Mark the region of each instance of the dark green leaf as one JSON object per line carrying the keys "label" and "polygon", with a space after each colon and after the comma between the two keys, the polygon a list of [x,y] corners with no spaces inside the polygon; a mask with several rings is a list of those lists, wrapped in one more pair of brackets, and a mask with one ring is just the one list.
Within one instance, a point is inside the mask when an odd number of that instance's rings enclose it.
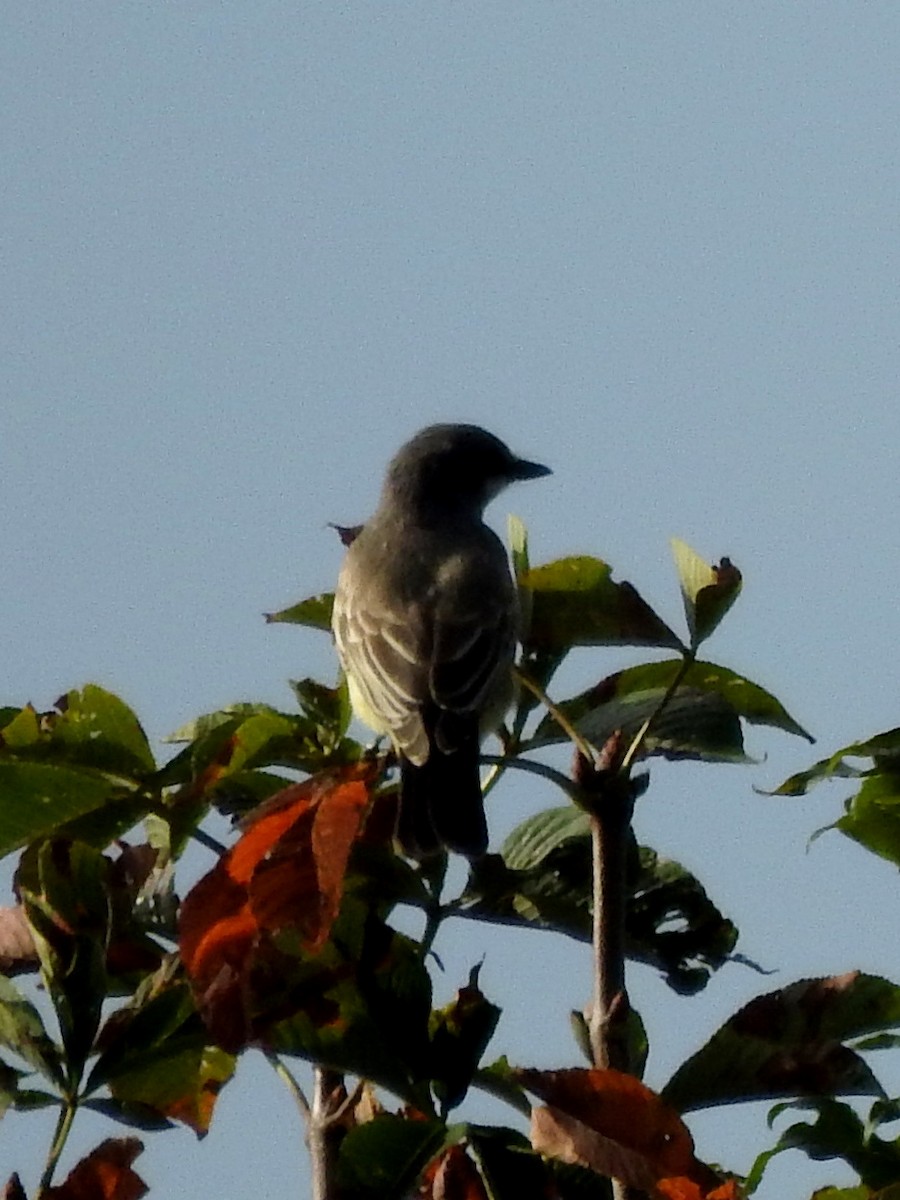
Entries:
{"label": "dark green leaf", "polygon": [[[554,930],[587,942],[591,937],[591,848],[587,817],[571,805],[538,813],[515,829],[504,844],[501,856],[486,856],[474,865],[464,899],[463,914],[477,919]],[[629,899],[626,914],[627,951],[630,957],[654,966],[663,972],[670,986],[682,993],[698,991],[732,951],[737,935],[736,929],[711,902],[697,880],[676,863],[659,857],[650,849],[633,847],[629,872]]]}
{"label": "dark green leaf", "polygon": [[162,1116],[154,1109],[148,1106],[136,1103],[129,1103],[109,1097],[107,1098],[93,1098],[83,1101],[81,1107],[91,1110],[128,1127],[151,1132],[157,1132],[175,1127],[174,1122]]}
{"label": "dark green leaf", "polygon": [[487,1000],[478,986],[478,967],[471,972],[468,985],[460,989],[451,1004],[432,1013],[430,1024],[431,1041],[430,1058],[433,1089],[444,1113],[457,1106],[464,1098],[483,1054],[493,1034],[502,1010]]}
{"label": "dark green leaf", "polygon": [[[700,661],[690,665],[677,692],[654,723],[645,741],[646,753],[673,758],[698,758],[714,761],[746,761],[738,717],[754,724],[766,725],[813,740],[770,693],[738,674],[716,664]],[[582,735],[599,748],[618,729],[628,741],[655,712],[683,664],[679,659],[637,666],[611,675],[587,691],[557,706]],[[564,741],[566,736],[549,713],[539,726],[528,748]]]}
{"label": "dark green leaf", "polygon": [[81,843],[45,842],[23,858],[19,875],[22,900],[34,937],[41,963],[42,977],[54,1004],[71,1075],[77,1079],[93,1045],[103,1002],[107,996],[106,956],[111,934],[112,904],[108,888],[109,862],[97,851]]}
{"label": "dark green leaf", "polygon": [[813,1123],[799,1122],[784,1131],[775,1147],[759,1156],[754,1164],[747,1182],[750,1190],[757,1186],[768,1163],[775,1155],[789,1149],[800,1149],[815,1161],[842,1159],[856,1171],[866,1189],[865,1195],[873,1195],[868,1189],[881,1189],[900,1182],[900,1144],[883,1140],[864,1124],[858,1115],[847,1105],[829,1098],[818,1098],[814,1100],[778,1107],[777,1113],[789,1108],[812,1108],[817,1116]]}
{"label": "dark green leaf", "polygon": [[681,1066],[664,1089],[662,1096],[681,1111],[754,1099],[768,1099],[801,1095],[879,1095],[883,1090],[861,1057],[842,1043],[849,1039],[895,1027],[900,1021],[900,987],[875,976],[853,973],[843,976],[802,981],[752,1000],[719,1029],[705,1046]]}
{"label": "dark green leaf", "polygon": [[337,1163],[337,1186],[341,1194],[357,1200],[401,1200],[410,1195],[418,1176],[428,1163],[445,1145],[447,1130],[443,1123],[433,1120],[415,1120],[383,1112],[373,1119],[351,1129],[341,1144]]}
{"label": "dark green leaf", "polygon": [[328,632],[331,628],[331,619],[334,597],[332,593],[323,593],[304,600],[278,612],[265,614],[268,623],[289,623],[302,625]]}
{"label": "dark green leaf", "polygon": [[506,839],[501,849],[501,854],[508,868],[515,871],[528,871],[541,864],[552,851],[573,840],[583,843],[590,835],[590,820],[586,812],[571,804],[544,810],[516,826]]}
{"label": "dark green leaf", "polygon": [[[333,930],[331,942],[314,957],[300,953],[292,965],[289,957],[272,967],[272,976],[260,977],[256,985],[265,998],[267,1018],[262,1014],[256,1019],[260,1037],[278,1052],[295,1054],[377,1082],[426,1113],[432,1107],[427,1082],[428,1025],[431,1009],[431,983],[415,942],[391,929],[371,914],[361,919],[358,903],[345,898],[342,913]],[[294,1015],[273,1021],[287,1011]]]}
{"label": "dark green leaf", "polygon": [[530,570],[519,579],[520,586],[531,592],[531,622],[526,649],[546,652],[557,652],[576,645],[637,645],[683,649],[680,639],[657,615],[628,582],[616,583],[611,579],[611,568],[599,559],[584,556],[562,559]]}
{"label": "dark green leaf", "polygon": [[[7,1110],[14,1104],[18,1090],[19,1080],[25,1077],[25,1073],[17,1070],[0,1060],[0,1120],[4,1116]],[[0,1015],[0,1022],[4,1021]]]}
{"label": "dark green leaf", "polygon": [[533,1151],[527,1140],[521,1133],[507,1128],[470,1125],[467,1131],[467,1141],[480,1174],[493,1200],[521,1200],[525,1198],[551,1196],[563,1200],[612,1200],[612,1184],[591,1170],[544,1158]]}
{"label": "dark green leaf", "polygon": [[14,1107],[18,1112],[37,1111],[50,1107],[60,1106],[61,1101],[59,1096],[34,1089],[19,1088],[16,1093]]}

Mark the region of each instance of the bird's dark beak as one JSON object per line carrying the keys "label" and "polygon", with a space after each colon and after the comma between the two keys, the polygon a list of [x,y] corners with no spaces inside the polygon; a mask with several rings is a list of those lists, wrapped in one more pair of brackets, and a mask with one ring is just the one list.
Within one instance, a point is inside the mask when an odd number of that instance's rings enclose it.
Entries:
{"label": "bird's dark beak", "polygon": [[515,459],[511,465],[509,476],[512,480],[521,481],[543,477],[553,473],[550,467],[538,463],[520,459]]}

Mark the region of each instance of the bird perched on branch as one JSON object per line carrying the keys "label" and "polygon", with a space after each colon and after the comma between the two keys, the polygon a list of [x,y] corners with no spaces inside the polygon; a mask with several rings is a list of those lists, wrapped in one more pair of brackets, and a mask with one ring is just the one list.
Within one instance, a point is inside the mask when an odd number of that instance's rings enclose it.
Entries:
{"label": "bird perched on branch", "polygon": [[479,773],[480,738],[498,726],[513,698],[512,666],[519,632],[517,595],[503,544],[483,522],[484,507],[509,483],[548,475],[550,468],[518,458],[496,437],[474,425],[440,424],[422,430],[399,450],[388,466],[378,509],[350,544],[340,575],[334,603],[333,630],[355,713],[378,734],[388,734],[401,764],[401,794],[397,836],[404,853],[419,859],[447,848],[475,859],[486,851],[487,835]]}

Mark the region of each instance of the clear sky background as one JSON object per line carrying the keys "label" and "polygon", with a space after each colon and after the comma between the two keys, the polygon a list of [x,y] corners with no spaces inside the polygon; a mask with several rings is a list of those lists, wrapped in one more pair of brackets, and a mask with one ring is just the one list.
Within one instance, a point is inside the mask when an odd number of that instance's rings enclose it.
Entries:
{"label": "clear sky background", "polygon": [[[840,814],[840,786],[794,802],[755,794],[843,742],[900,724],[897,661],[900,313],[900,8],[893,2],[744,3],[491,1],[177,3],[5,5],[0,40],[0,139],[2,206],[0,473],[2,700],[48,707],[63,690],[93,680],[122,694],[157,739],[198,713],[244,698],[290,706],[289,676],[335,677],[334,651],[322,634],[264,624],[261,614],[333,586],[342,550],[326,522],[356,523],[372,510],[385,460],[417,427],[441,419],[478,421],[556,473],[505,495],[490,512],[498,528],[513,509],[530,525],[534,561],[595,552],[673,621],[682,616],[667,538],[681,535],[709,559],[729,554],[745,573],[744,593],[707,652],[774,691],[820,744],[754,728],[746,738],[757,767],[656,766],[636,819],[639,838],[690,866],[742,931],[739,949],[776,973],[765,978],[730,964],[698,999],[676,999],[649,970],[632,971],[633,998],[651,1030],[650,1082],[657,1085],[744,1000],[799,977],[862,968],[899,977],[896,871],[832,833],[807,849],[808,835]],[[158,1197],[304,1195],[306,1160],[292,1103],[263,1064],[247,1056],[201,1146],[185,1130],[150,1136],[138,1169]],[[442,939],[444,1002],[484,954],[483,987],[506,1011],[492,1049],[520,1063],[577,1064],[567,1013],[590,995],[588,951],[542,934],[499,934],[466,924]],[[764,1105],[692,1119],[702,1155],[745,1170],[767,1136]],[[0,1125],[0,1176],[19,1165],[33,1188],[50,1123],[30,1115]],[[838,1168],[786,1154],[772,1166],[763,1200],[801,1200],[818,1183],[851,1179]],[[557,795],[518,780],[494,793],[494,840]],[[557,694],[574,691],[640,655],[592,650],[576,657]],[[74,1138],[65,1165],[120,1128],[87,1119]],[[467,1111],[492,1120],[507,1114],[487,1103]]]}

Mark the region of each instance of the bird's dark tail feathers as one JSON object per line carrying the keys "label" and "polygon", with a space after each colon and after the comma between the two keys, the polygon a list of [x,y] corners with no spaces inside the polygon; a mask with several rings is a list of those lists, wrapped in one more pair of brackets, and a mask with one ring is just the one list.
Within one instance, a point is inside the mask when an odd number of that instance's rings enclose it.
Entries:
{"label": "bird's dark tail feathers", "polygon": [[479,741],[476,733],[451,752],[442,752],[433,745],[427,762],[419,767],[403,759],[401,769],[401,797],[396,836],[405,854],[416,859],[427,857],[445,848],[473,859],[482,856],[487,848],[488,838],[479,773]]}

